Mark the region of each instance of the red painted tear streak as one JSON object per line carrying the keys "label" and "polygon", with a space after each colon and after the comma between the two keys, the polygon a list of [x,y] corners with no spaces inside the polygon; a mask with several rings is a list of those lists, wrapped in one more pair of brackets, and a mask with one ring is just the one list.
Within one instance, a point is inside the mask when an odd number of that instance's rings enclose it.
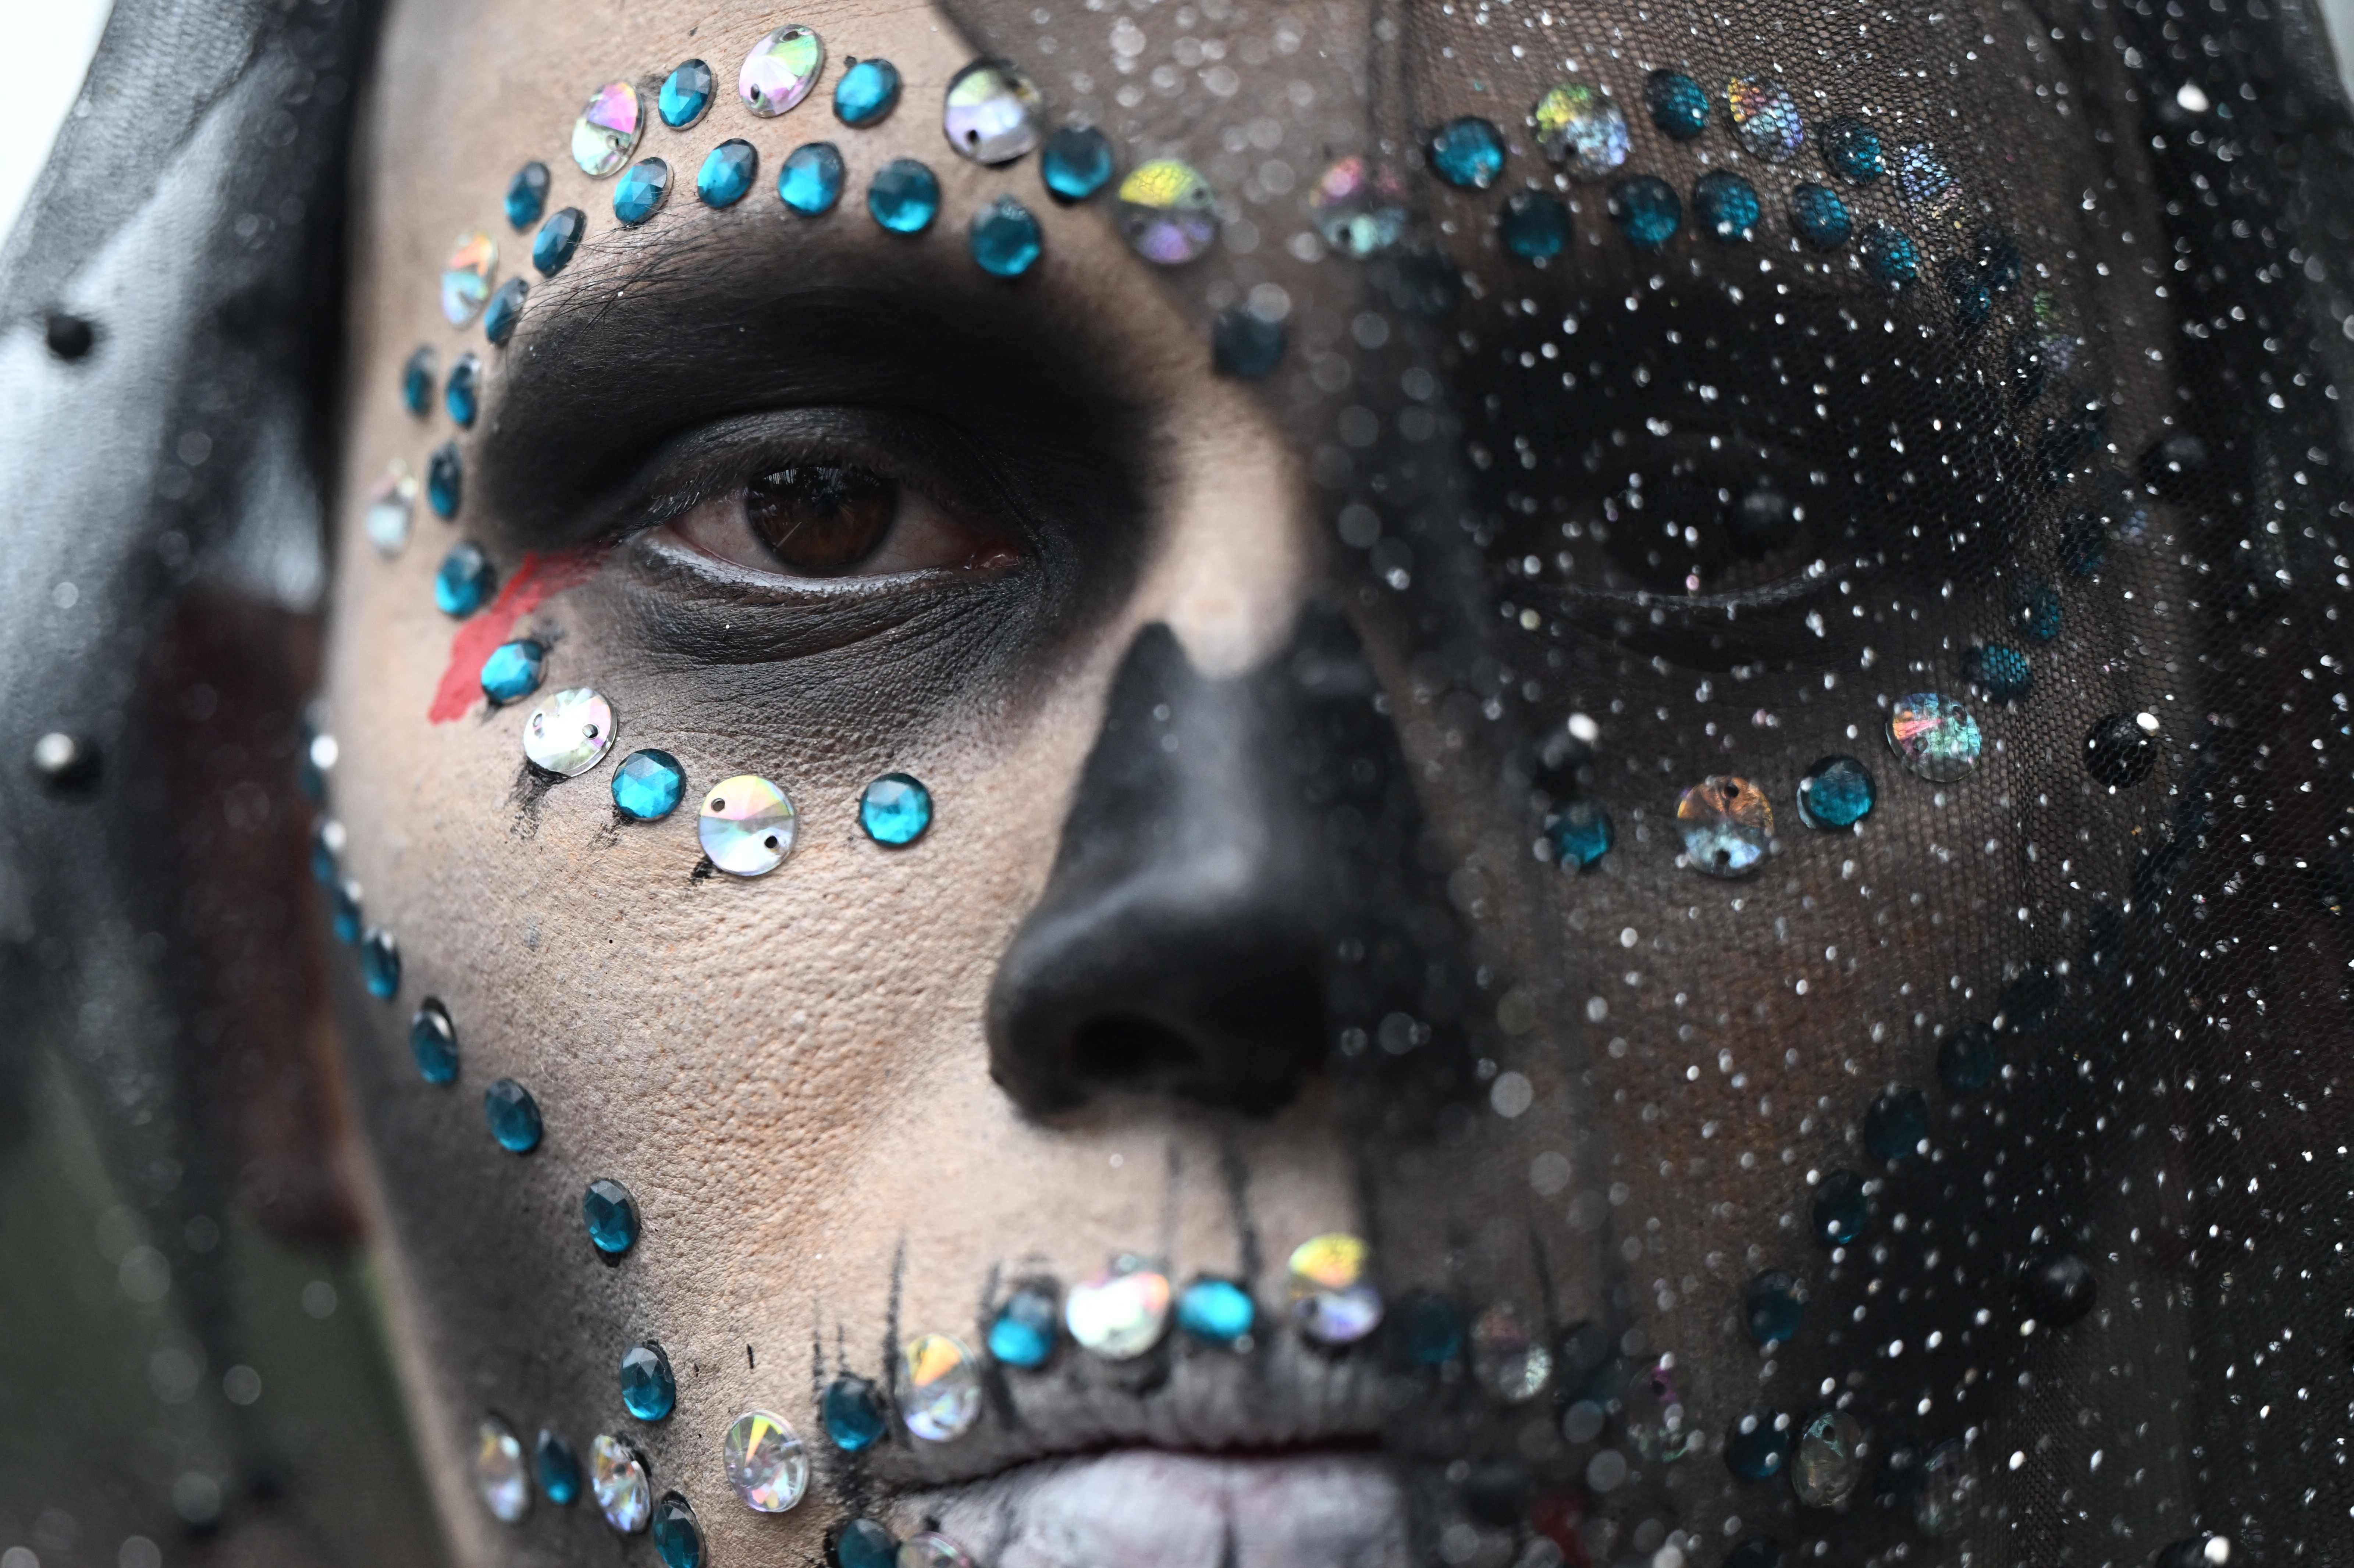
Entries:
{"label": "red painted tear streak", "polygon": [[439,725],[463,717],[481,696],[480,673],[488,655],[507,640],[518,621],[546,601],[591,579],[601,568],[611,546],[595,542],[544,556],[527,552],[492,604],[461,625],[453,637],[451,656],[429,711],[429,722]]}

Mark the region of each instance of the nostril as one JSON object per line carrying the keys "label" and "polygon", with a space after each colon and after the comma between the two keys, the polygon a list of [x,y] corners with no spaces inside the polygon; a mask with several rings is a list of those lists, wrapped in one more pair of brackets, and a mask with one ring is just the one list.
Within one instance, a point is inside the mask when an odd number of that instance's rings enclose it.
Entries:
{"label": "nostril", "polygon": [[1071,1047],[1072,1067],[1082,1083],[1103,1087],[1140,1091],[1180,1090],[1201,1076],[1204,1060],[1194,1046],[1171,1029],[1139,1017],[1115,1015],[1089,1020],[1076,1032]]}

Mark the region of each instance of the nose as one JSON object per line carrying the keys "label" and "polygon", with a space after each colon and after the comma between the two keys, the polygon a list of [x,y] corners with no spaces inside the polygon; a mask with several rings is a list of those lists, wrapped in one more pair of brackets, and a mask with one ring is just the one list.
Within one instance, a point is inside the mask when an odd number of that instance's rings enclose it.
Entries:
{"label": "nose", "polygon": [[987,1013],[992,1076],[1025,1111],[1066,1111],[1108,1090],[1160,1093],[1246,1113],[1269,1114],[1291,1099],[1339,1031],[1335,1012],[1358,1012],[1370,946],[1351,924],[1363,910],[1368,872],[1383,882],[1375,845],[1415,834],[1411,790],[1360,641],[1335,611],[1310,606],[1287,647],[1259,668],[1227,680],[1203,676],[1164,624],[1141,630],[1116,673],[1100,731],[1081,772],[1046,888],[1000,959]]}

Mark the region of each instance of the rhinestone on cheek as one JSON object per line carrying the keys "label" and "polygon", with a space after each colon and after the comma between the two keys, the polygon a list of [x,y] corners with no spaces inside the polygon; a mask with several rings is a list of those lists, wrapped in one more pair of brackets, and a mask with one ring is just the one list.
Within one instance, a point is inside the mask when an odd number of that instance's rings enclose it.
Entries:
{"label": "rhinestone on cheek", "polygon": [[813,217],[830,211],[838,202],[844,182],[845,167],[838,149],[831,143],[820,142],[802,144],[787,156],[779,169],[777,193],[784,206],[801,216]]}
{"label": "rhinestone on cheek", "polygon": [[379,1000],[389,1001],[397,994],[402,971],[401,957],[396,940],[389,932],[377,927],[366,930],[359,944],[359,960],[364,983],[369,993]]}
{"label": "rhinestone on cheek", "polygon": [[720,781],[707,795],[702,806],[698,830],[701,846],[716,869],[740,877],[755,877],[772,872],[790,855],[797,837],[797,812],[780,787],[759,776],[741,775]]}
{"label": "rhinestone on cheek", "polygon": [[682,766],[673,755],[656,748],[646,748],[632,753],[616,766],[610,788],[616,808],[624,815],[641,821],[660,821],[675,809],[683,797],[685,774]]}
{"label": "rhinestone on cheek", "polygon": [[844,124],[857,129],[877,124],[889,115],[898,101],[903,84],[898,68],[887,59],[871,58],[852,61],[837,82],[833,97],[834,114]]}
{"label": "rhinestone on cheek", "polygon": [[540,1489],[551,1503],[561,1506],[572,1503],[580,1493],[582,1477],[578,1459],[567,1444],[552,1430],[543,1429],[538,1434],[535,1449],[535,1467]]}
{"label": "rhinestone on cheek", "polygon": [[420,1077],[429,1084],[446,1085],[454,1081],[459,1068],[458,1044],[453,1023],[444,1003],[434,997],[423,998],[412,1018],[409,1033],[412,1056]]}
{"label": "rhinestone on cheek", "polygon": [[1445,183],[1458,189],[1482,191],[1490,188],[1501,173],[1507,158],[1505,141],[1500,129],[1491,122],[1478,116],[1461,116],[1448,122],[1429,136],[1426,150],[1433,172]]}
{"label": "rhinestone on cheek", "polygon": [[535,706],[522,729],[525,755],[535,767],[565,778],[577,777],[595,767],[608,753],[615,736],[617,720],[610,701],[592,688],[575,688],[559,691]]}
{"label": "rhinestone on cheek", "polygon": [[963,1435],[978,1419],[981,1407],[981,1383],[978,1361],[971,1351],[953,1336],[931,1332],[908,1342],[903,1353],[902,1380],[907,1392],[902,1409],[903,1421],[913,1436],[930,1442],[948,1442]]}
{"label": "rhinestone on cheek", "polygon": [[879,226],[891,232],[909,235],[922,232],[935,218],[940,207],[940,190],[937,177],[928,166],[914,159],[902,158],[892,161],[875,173],[868,186],[867,204],[870,214]]}
{"label": "rhinestone on cheek", "polygon": [[397,555],[408,540],[419,484],[407,461],[394,457],[370,492],[364,521],[366,535],[379,553],[388,557]]}
{"label": "rhinestone on cheek", "polygon": [[1523,260],[1541,261],[1557,256],[1566,249],[1572,234],[1572,218],[1567,206],[1557,197],[1536,193],[1522,192],[1509,197],[1499,217],[1499,230],[1507,251]]}
{"label": "rhinestone on cheek", "polygon": [[1762,204],[1755,186],[1743,176],[1725,170],[1713,170],[1700,175],[1692,189],[1692,208],[1703,231],[1721,243],[1752,241],[1762,220]]}
{"label": "rhinestone on cheek", "polygon": [[484,1118],[494,1140],[506,1151],[520,1155],[529,1153],[537,1147],[543,1135],[543,1120],[535,1098],[513,1078],[502,1078],[490,1085],[484,1095]]}
{"label": "rhinestone on cheek", "polygon": [[665,1493],[654,1507],[649,1529],[663,1568],[703,1568],[705,1542],[691,1505],[682,1495],[674,1491]]}
{"label": "rhinestone on cheek", "polygon": [[1131,1360],[1156,1346],[1166,1330],[1173,1294],[1167,1276],[1134,1255],[1122,1255],[1088,1279],[1072,1287],[1066,1294],[1064,1310],[1065,1323],[1074,1341],[1093,1354],[1113,1361]]}
{"label": "rhinestone on cheek", "polygon": [[1979,764],[1983,743],[1978,723],[1964,703],[1938,694],[1922,693],[1901,697],[1892,706],[1885,728],[1889,744],[1904,766],[1921,778],[1935,783],[1952,783],[1967,777]]}
{"label": "rhinestone on cheek", "polygon": [[521,1442],[505,1423],[494,1417],[485,1417],[479,1425],[472,1469],[477,1490],[492,1515],[502,1522],[514,1523],[525,1517],[531,1499],[531,1489]]}
{"label": "rhinestone on cheek", "polygon": [[2032,689],[2032,665],[2025,654],[2006,645],[1977,645],[1966,652],[1962,662],[1963,676],[1992,700],[2013,704],[2026,697]]}
{"label": "rhinestone on cheek", "polygon": [[1922,1153],[1929,1134],[1928,1111],[1925,1098],[1919,1089],[1904,1087],[1886,1091],[1875,1099],[1866,1112],[1861,1131],[1865,1147],[1876,1159],[1885,1161],[1898,1161]]}
{"label": "rhinestone on cheek", "polygon": [[1189,1284],[1177,1298],[1176,1323],[1184,1333],[1202,1343],[1225,1349],[1242,1349],[1248,1344],[1257,1322],[1256,1303],[1245,1287],[1236,1281],[1206,1276]]}
{"label": "rhinestone on cheek", "polygon": [[1881,137],[1868,123],[1853,116],[1835,117],[1820,128],[1820,143],[1825,163],[1834,173],[1854,184],[1868,184],[1881,177],[1886,167]]}
{"label": "rhinestone on cheek", "polygon": [[641,1421],[655,1422],[666,1419],[675,1408],[676,1381],[665,1352],[660,1345],[650,1340],[631,1346],[621,1357],[618,1370],[618,1383],[624,1407]]}
{"label": "rhinestone on cheek", "polygon": [[1661,69],[1653,71],[1646,80],[1644,91],[1645,103],[1656,128],[1675,141],[1689,141],[1700,135],[1706,129],[1710,110],[1706,92],[1693,78],[1681,72]]}
{"label": "rhinestone on cheek", "polygon": [[1732,79],[1726,89],[1726,104],[1740,143],[1751,154],[1775,162],[1786,161],[1798,152],[1805,142],[1804,122],[1795,100],[1780,84],[1765,78],[1753,76]]}
{"label": "rhinestone on cheek", "polygon": [[1371,1334],[1383,1319],[1383,1302],[1379,1292],[1365,1277],[1370,1250],[1361,1238],[1342,1233],[1329,1233],[1306,1241],[1294,1250],[1288,1261],[1289,1287],[1294,1315],[1303,1335],[1315,1343],[1336,1348],[1352,1344]]}
{"label": "rhinestone on cheek", "polygon": [[765,118],[782,114],[802,101],[822,72],[824,56],[822,41],[813,30],[804,26],[785,26],[767,35],[748,53],[740,69],[737,91],[742,103],[753,114]]}
{"label": "rhinestone on cheek", "polygon": [[438,569],[435,583],[436,607],[453,618],[463,619],[476,612],[491,599],[495,587],[495,574],[485,555],[472,542],[461,542],[451,548]]}
{"label": "rhinestone on cheek", "polygon": [[485,338],[493,346],[503,346],[511,340],[519,322],[530,289],[527,280],[516,277],[508,280],[493,291],[482,313],[482,323]]}
{"label": "rhinestone on cheek", "polygon": [[1789,211],[1793,227],[1810,247],[1819,250],[1834,250],[1845,245],[1852,234],[1852,219],[1844,200],[1829,186],[1804,181],[1793,187],[1789,199]]}
{"label": "rhinestone on cheek", "polygon": [[1960,183],[1927,143],[1911,143],[1899,150],[1896,164],[1899,188],[1908,205],[1932,217],[1951,217],[1961,205],[1963,195]]}
{"label": "rhinestone on cheek", "polygon": [[1394,170],[1353,154],[1331,163],[1310,189],[1307,204],[1311,221],[1329,247],[1352,258],[1364,259],[1389,249],[1403,236],[1407,219],[1405,186]]}
{"label": "rhinestone on cheek", "polygon": [[1629,130],[1624,111],[1596,87],[1581,83],[1564,83],[1550,89],[1531,111],[1530,122],[1546,158],[1576,175],[1590,178],[1606,175],[1626,163],[1629,148]]}
{"label": "rhinestone on cheek", "polygon": [[1217,236],[1214,193],[1195,168],[1178,160],[1158,159],[1138,165],[1122,180],[1117,194],[1117,222],[1124,239],[1136,254],[1158,265],[1173,266],[1192,261],[1205,252]]}
{"label": "rhinestone on cheek", "polygon": [[1778,1270],[1768,1270],[1753,1277],[1744,1293],[1744,1320],[1752,1340],[1763,1348],[1787,1341],[1795,1336],[1802,1321],[1806,1297],[1802,1287],[1793,1275]]}
{"label": "rhinestone on cheek", "polygon": [[2150,775],[2158,758],[2159,721],[2147,711],[2132,715],[2115,714],[2104,716],[2088,731],[2084,743],[2084,759],[2088,773],[2098,782],[2113,790],[2136,785]]}
{"label": "rhinestone on cheek", "polygon": [[930,791],[920,781],[905,773],[886,773],[870,782],[862,794],[859,810],[860,825],[873,842],[897,848],[913,842],[926,832],[933,817]]}
{"label": "rhinestone on cheek", "polygon": [[635,227],[647,221],[663,207],[672,185],[672,172],[667,161],[651,156],[633,164],[615,185],[612,204],[615,219],[626,227]]}
{"label": "rhinestone on cheek", "polygon": [[630,1251],[640,1233],[639,1213],[632,1195],[621,1182],[604,1177],[588,1183],[582,1203],[584,1224],[597,1251],[608,1256],[620,1256]]}
{"label": "rhinestone on cheek", "polygon": [[537,690],[543,677],[546,650],[535,640],[521,639],[499,645],[485,660],[478,681],[487,700],[496,706],[518,701]]}
{"label": "rhinestone on cheek", "polygon": [[985,1342],[989,1354],[998,1364],[1027,1370],[1042,1367],[1052,1357],[1056,1342],[1056,1306],[1050,1289],[1026,1286],[1014,1291],[1001,1306],[991,1323]]}
{"label": "rhinestone on cheek", "polygon": [[1857,759],[1840,755],[1819,758],[1801,778],[1797,789],[1799,817],[1810,826],[1825,831],[1850,828],[1870,814],[1876,801],[1876,785],[1868,770]]}
{"label": "rhinestone on cheek", "polygon": [[431,407],[432,390],[438,376],[438,360],[430,347],[419,346],[404,362],[400,380],[400,394],[403,404],[411,414],[421,418],[429,414]]}
{"label": "rhinestone on cheek", "polygon": [[1613,824],[1606,811],[1591,801],[1574,801],[1564,807],[1545,826],[1545,837],[1557,863],[1566,869],[1585,869],[1597,863],[1613,846]]}
{"label": "rhinestone on cheek", "polygon": [[497,260],[497,242],[485,231],[478,229],[462,234],[453,244],[440,272],[440,295],[442,313],[451,325],[462,327],[470,323],[487,300]]}
{"label": "rhinestone on cheek", "polygon": [[1011,196],[1002,195],[975,213],[969,232],[969,245],[975,262],[986,272],[1000,278],[1013,278],[1027,272],[1042,254],[1043,238],[1038,222],[1026,207]]}
{"label": "rhinestone on cheek", "polygon": [[716,95],[716,79],[709,65],[699,58],[682,62],[667,75],[657,95],[657,111],[666,127],[685,130],[699,122],[707,111]]}
{"label": "rhinestone on cheek", "polygon": [[1681,228],[1682,217],[1681,201],[1671,185],[1656,176],[1638,175],[1620,182],[1610,191],[1609,213],[1629,244],[1642,250],[1657,250],[1665,245]]}
{"label": "rhinestone on cheek", "polygon": [[604,1520],[615,1530],[627,1535],[645,1530],[649,1522],[652,1506],[651,1487],[643,1464],[631,1446],[616,1436],[599,1434],[591,1444],[591,1489]]}
{"label": "rhinestone on cheek", "polygon": [[1035,148],[1041,140],[1042,101],[1034,85],[1018,69],[1003,60],[984,59],[969,64],[952,78],[944,96],[943,132],[949,144],[961,155],[988,166],[1013,162]]}
{"label": "rhinestone on cheek", "polygon": [[1828,1246],[1847,1246],[1862,1236],[1870,1218],[1869,1201],[1863,1177],[1850,1170],[1839,1170],[1823,1174],[1817,1187],[1810,1217],[1815,1239]]}
{"label": "rhinestone on cheek", "polygon": [[855,1453],[871,1446],[883,1436],[885,1427],[885,1413],[880,1392],[870,1380],[846,1373],[829,1384],[821,1401],[821,1417],[828,1436],[842,1452]]}
{"label": "rhinestone on cheek", "polygon": [[1910,236],[1887,224],[1874,224],[1863,233],[1860,248],[1867,266],[1875,278],[1893,288],[1900,288],[1917,280],[1921,262],[1919,249]]}
{"label": "rhinestone on cheek", "polygon": [[504,201],[504,210],[512,228],[519,232],[536,222],[542,215],[551,185],[551,175],[546,164],[535,160],[521,166],[512,178]]}
{"label": "rhinestone on cheek", "polygon": [[747,140],[730,138],[712,149],[707,154],[698,173],[696,185],[698,196],[705,206],[717,209],[732,207],[748,194],[757,177],[758,152]]}
{"label": "rhinestone on cheek", "polygon": [[426,485],[427,499],[436,514],[446,520],[454,518],[462,502],[463,483],[463,464],[455,441],[442,443],[429,458]]}
{"label": "rhinestone on cheek", "polygon": [[1041,156],[1041,179],[1051,196],[1059,203],[1069,204],[1089,200],[1108,184],[1116,169],[1112,145],[1100,131],[1091,127],[1066,127],[1048,139]]}
{"label": "rhinestone on cheek", "polygon": [[545,277],[552,277],[562,270],[576,252],[586,228],[585,214],[578,207],[567,207],[550,215],[542,224],[535,238],[533,248],[533,266]]}
{"label": "rhinestone on cheek", "polygon": [[1773,844],[1774,824],[1771,805],[1765,794],[1747,779],[1715,775],[1686,789],[1679,799],[1676,813],[1678,831],[1687,862],[1694,868],[1718,877],[1738,877],[1752,872],[1763,862]]}
{"label": "rhinestone on cheek", "polygon": [[613,175],[627,164],[638,143],[643,125],[642,109],[635,87],[626,81],[609,82],[590,99],[575,123],[570,147],[578,167],[593,178]]}
{"label": "rhinestone on cheek", "polygon": [[1790,1482],[1792,1491],[1801,1504],[1812,1508],[1833,1508],[1845,1501],[1853,1492],[1861,1478],[1867,1446],[1862,1427],[1854,1416],[1842,1410],[1829,1410],[1814,1416],[1800,1432],[1791,1463]]}
{"label": "rhinestone on cheek", "polygon": [[755,1512],[773,1514],[788,1512],[798,1505],[806,1492],[809,1472],[809,1457],[801,1438],[789,1422],[769,1411],[756,1409],[741,1414],[728,1427],[722,1443],[723,1464],[729,1481],[745,1505]]}

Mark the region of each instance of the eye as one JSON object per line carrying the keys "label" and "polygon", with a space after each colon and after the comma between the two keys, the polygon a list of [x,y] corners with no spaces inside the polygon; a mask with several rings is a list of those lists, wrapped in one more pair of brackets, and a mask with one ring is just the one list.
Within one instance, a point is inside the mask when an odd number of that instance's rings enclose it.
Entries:
{"label": "eye", "polygon": [[999,532],[959,518],[921,493],[875,470],[849,464],[802,463],[774,470],[721,495],[701,502],[668,525],[682,540],[706,554],[748,569],[804,578],[871,577],[936,570],[977,571],[1008,567],[1020,559],[1020,551]]}

